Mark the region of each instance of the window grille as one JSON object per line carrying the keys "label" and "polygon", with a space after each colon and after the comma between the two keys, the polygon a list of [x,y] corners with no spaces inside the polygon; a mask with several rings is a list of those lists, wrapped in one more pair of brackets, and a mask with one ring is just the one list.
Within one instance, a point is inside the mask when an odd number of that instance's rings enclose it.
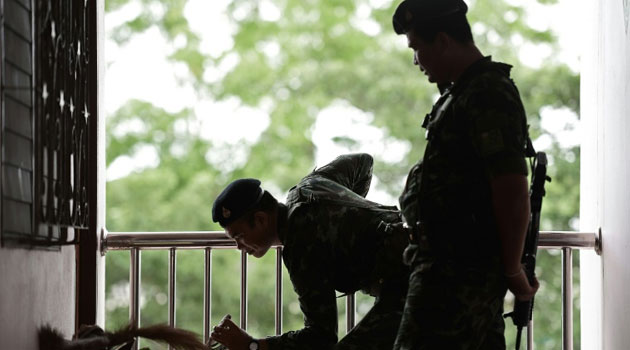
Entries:
{"label": "window grille", "polygon": [[88,79],[88,36],[87,13],[93,1],[63,1],[1,0],[0,38],[2,50],[1,64],[2,74],[1,98],[2,104],[1,136],[2,146],[2,244],[38,247],[46,247],[75,243],[75,230],[87,228],[89,214],[87,181],[88,177],[88,124],[90,120],[89,90],[92,86]]}

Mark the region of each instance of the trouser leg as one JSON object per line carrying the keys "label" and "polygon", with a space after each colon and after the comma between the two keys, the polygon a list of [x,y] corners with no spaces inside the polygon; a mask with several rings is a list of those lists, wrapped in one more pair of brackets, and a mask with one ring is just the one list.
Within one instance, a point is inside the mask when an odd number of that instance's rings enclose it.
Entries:
{"label": "trouser leg", "polygon": [[394,348],[396,350],[427,350],[432,349],[467,350],[502,350],[506,348],[503,333],[502,305],[505,288],[500,276],[481,270],[454,268],[448,265],[430,264],[417,264],[410,277],[409,288],[400,326]]}
{"label": "trouser leg", "polygon": [[397,282],[395,283],[386,283],[383,287],[380,295],[376,300],[374,305],[364,317],[335,347],[336,350],[374,349],[372,350],[392,349],[402,315],[402,311],[404,306],[406,291],[406,282]]}

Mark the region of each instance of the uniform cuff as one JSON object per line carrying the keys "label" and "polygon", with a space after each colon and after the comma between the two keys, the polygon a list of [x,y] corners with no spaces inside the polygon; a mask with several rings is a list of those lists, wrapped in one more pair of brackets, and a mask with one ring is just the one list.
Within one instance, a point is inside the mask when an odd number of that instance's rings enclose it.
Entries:
{"label": "uniform cuff", "polygon": [[522,156],[505,156],[498,159],[492,159],[487,168],[490,178],[496,177],[500,175],[509,174],[518,174],[528,176],[528,171],[527,164],[525,160]]}

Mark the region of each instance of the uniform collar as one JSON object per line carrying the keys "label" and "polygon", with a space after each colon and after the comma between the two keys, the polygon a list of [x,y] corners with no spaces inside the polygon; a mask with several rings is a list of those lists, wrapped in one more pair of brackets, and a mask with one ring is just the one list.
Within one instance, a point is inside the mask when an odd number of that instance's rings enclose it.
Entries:
{"label": "uniform collar", "polygon": [[278,237],[282,244],[285,245],[286,234],[288,230],[288,207],[282,203],[278,203],[277,220],[277,231]]}
{"label": "uniform collar", "polygon": [[458,85],[462,84],[471,79],[475,76],[485,71],[491,67],[499,70],[503,72],[509,76],[512,66],[504,63],[496,62],[492,62],[492,56],[486,56],[471,64],[462,74],[459,78],[454,85]]}

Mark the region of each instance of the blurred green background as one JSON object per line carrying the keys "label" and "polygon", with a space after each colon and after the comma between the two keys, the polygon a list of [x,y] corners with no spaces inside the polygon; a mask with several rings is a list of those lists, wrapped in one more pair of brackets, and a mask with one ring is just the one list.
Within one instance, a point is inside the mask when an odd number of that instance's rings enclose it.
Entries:
{"label": "blurred green background", "polygon": [[[121,79],[107,80],[106,100],[115,94],[118,102],[108,103],[106,152],[108,170],[106,224],[109,231],[171,231],[220,230],[210,219],[212,201],[229,181],[243,177],[258,177],[269,191],[282,201],[287,190],[317,165],[343,152],[369,152],[376,157],[371,199],[395,205],[409,168],[420,158],[425,148],[424,131],[419,125],[437,97],[437,91],[415,67],[404,37],[394,35],[390,17],[399,1],[379,0],[334,1],[330,0],[106,0],[106,56],[109,72],[118,72],[117,63],[131,56],[125,48],[151,44],[143,35],[156,32],[164,48],[162,60],[168,65],[148,68],[153,76],[133,75],[154,58],[153,51],[138,55],[136,66]],[[555,0],[521,2],[504,0],[471,0],[469,15],[477,45],[496,60],[514,64],[513,76],[526,106],[531,135],[538,149],[549,153],[551,178],[543,206],[541,230],[572,230],[577,228],[579,199],[579,143],[566,140],[579,121],[579,73],[562,60],[558,35],[552,29],[530,26],[530,19],[557,5]],[[535,309],[535,342],[538,349],[559,349],[561,344],[561,259],[558,251],[540,252],[537,272],[541,281]],[[177,326],[203,334],[203,251],[177,251]],[[249,259],[249,303],[248,332],[257,337],[274,334],[275,255],[273,250],[261,259]],[[168,251],[142,251],[141,325],[167,322]],[[228,313],[239,320],[240,254],[234,250],[214,250],[213,255],[212,324]],[[129,252],[109,251],[106,257],[106,328],[115,329],[128,323]],[[302,328],[302,315],[285,269],[283,331]],[[580,349],[578,257],[575,253],[574,347]],[[368,311],[373,299],[357,294],[357,321]],[[128,91],[139,79],[155,85],[155,91]],[[340,335],[345,333],[345,299],[339,299]],[[175,82],[169,91],[152,81],[170,75]],[[513,348],[515,329],[508,321],[506,335],[509,348]],[[511,309],[511,295],[507,296],[505,309]],[[543,125],[557,125],[553,131]]]}

